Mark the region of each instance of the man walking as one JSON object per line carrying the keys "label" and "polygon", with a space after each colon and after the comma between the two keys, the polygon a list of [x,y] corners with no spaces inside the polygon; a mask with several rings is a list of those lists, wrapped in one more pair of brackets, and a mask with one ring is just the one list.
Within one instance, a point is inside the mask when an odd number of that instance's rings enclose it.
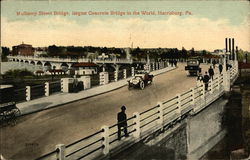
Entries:
{"label": "man walking", "polygon": [[122,139],[121,138],[121,130],[123,127],[123,130],[126,138],[127,136],[128,138],[127,127],[127,117],[125,112],[126,108],[127,107],[123,106],[121,108],[121,112],[119,112],[117,116],[118,124],[118,140]]}
{"label": "man walking", "polygon": [[220,75],[222,72],[223,68],[222,64],[219,64],[219,69]]}
{"label": "man walking", "polygon": [[207,73],[206,71],[205,74],[203,78],[203,81],[205,85],[205,89],[207,92],[208,88],[208,83],[210,78]]}
{"label": "man walking", "polygon": [[208,71],[209,73],[209,75],[212,79],[213,80],[214,71],[211,65]]}

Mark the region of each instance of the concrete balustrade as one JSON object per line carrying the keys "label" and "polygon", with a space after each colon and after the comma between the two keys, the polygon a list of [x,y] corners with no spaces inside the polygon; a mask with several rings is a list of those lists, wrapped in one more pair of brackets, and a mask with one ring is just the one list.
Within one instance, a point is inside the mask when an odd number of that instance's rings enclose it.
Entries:
{"label": "concrete balustrade", "polygon": [[26,86],[26,100],[29,101],[31,100],[31,87],[30,86]]}
{"label": "concrete balustrade", "polygon": [[45,82],[45,96],[49,96],[50,95],[49,90],[49,82]]}
{"label": "concrete balustrade", "polygon": [[81,76],[80,79],[81,82],[82,80],[83,84],[84,90],[87,89],[91,88],[91,77],[89,76]]}
{"label": "concrete balustrade", "polygon": [[[225,87],[224,81],[229,81],[224,78],[230,78],[230,73],[234,72],[232,79],[238,76],[236,72],[235,74],[233,69],[228,72],[226,77],[221,75],[215,75],[214,80],[210,82],[210,94],[206,94],[204,83],[183,93],[177,95],[171,99],[164,102],[158,102],[157,106],[155,106],[141,113],[136,112],[129,120],[133,120],[133,123],[129,126],[133,129],[128,128],[133,137],[121,141],[113,140],[110,143],[111,136],[115,136],[116,130],[111,133],[111,129],[118,124],[111,126],[113,127],[103,126],[101,131],[97,132],[91,135],[86,137],[87,141],[87,144],[91,143],[95,143],[99,137],[95,136],[101,134],[101,145],[96,146],[98,149],[88,148],[88,152],[83,155],[87,160],[90,157],[85,157],[85,155],[96,153],[96,157],[101,155],[95,151],[101,150],[104,156],[115,150],[119,147],[126,145],[128,141],[129,144],[139,142],[141,138],[146,137],[153,133],[158,133],[159,129],[164,129],[165,126],[174,124],[175,121],[183,118],[183,115],[191,113],[192,114],[196,114],[216,100],[219,97],[226,91],[224,87]],[[57,152],[57,156],[59,160],[64,159],[65,155],[64,146],[58,146],[59,152]],[[113,141],[115,143],[113,146]],[[69,159],[71,157],[66,157]]]}
{"label": "concrete balustrade", "polygon": [[191,101],[192,99],[191,104],[194,105],[195,103],[195,92],[194,88],[189,89],[191,90]]}
{"label": "concrete balustrade", "polygon": [[132,66],[131,71],[132,76],[135,76],[135,68],[133,67]]}
{"label": "concrete balustrade", "polygon": [[159,107],[157,108],[158,110],[158,117],[159,117],[158,121],[157,121],[160,126],[162,126],[162,130],[164,126],[163,123],[163,106],[162,102],[159,102],[157,103]]}
{"label": "concrete balustrade", "polygon": [[100,83],[98,84],[103,85],[108,84],[109,81],[109,77],[108,72],[101,72],[99,73],[100,79]]}
{"label": "concrete balustrade", "polygon": [[104,147],[103,148],[103,154],[105,155],[109,153],[109,148],[110,150],[109,143],[109,127],[107,126],[102,126],[103,133],[102,134],[103,142],[102,143]]}
{"label": "concrete balustrade", "polygon": [[205,87],[205,85],[203,83],[201,86],[202,95],[202,99],[205,101],[206,92]]}
{"label": "concrete balustrade", "polygon": [[118,70],[115,70],[114,73],[114,81],[117,82],[118,80]]}
{"label": "concrete balustrade", "polygon": [[58,151],[56,156],[57,160],[66,160],[65,151],[65,145],[63,144],[59,144],[57,145],[56,146],[56,150],[58,150]]}
{"label": "concrete balustrade", "polygon": [[179,94],[176,95],[177,99],[177,113],[180,114],[181,114],[181,95]]}
{"label": "concrete balustrade", "polygon": [[69,83],[73,83],[73,79],[71,78],[62,78],[61,81],[61,88],[62,90],[61,91],[65,93],[69,93]]}
{"label": "concrete balustrade", "polygon": [[125,69],[123,69],[123,76],[125,80],[127,77],[127,70]]}
{"label": "concrete balustrade", "polygon": [[140,132],[141,128],[140,130],[140,114],[138,112],[134,112],[136,113],[133,113],[133,116],[136,118],[133,119],[134,127],[133,125],[133,130],[135,130],[133,133],[133,137],[137,139],[141,138],[140,137],[141,130]]}

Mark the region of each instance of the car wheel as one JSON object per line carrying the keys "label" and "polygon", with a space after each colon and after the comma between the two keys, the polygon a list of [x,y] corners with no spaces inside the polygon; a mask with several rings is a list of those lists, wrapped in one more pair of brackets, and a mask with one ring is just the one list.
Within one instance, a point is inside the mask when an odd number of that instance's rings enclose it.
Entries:
{"label": "car wheel", "polygon": [[144,82],[142,80],[140,83],[140,88],[143,90],[145,86]]}

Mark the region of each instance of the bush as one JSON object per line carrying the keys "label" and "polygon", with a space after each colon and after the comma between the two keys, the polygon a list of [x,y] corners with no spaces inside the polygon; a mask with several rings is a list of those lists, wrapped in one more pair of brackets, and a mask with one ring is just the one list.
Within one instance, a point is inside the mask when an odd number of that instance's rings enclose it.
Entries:
{"label": "bush", "polygon": [[9,77],[15,78],[18,77],[23,78],[25,76],[34,76],[34,74],[30,71],[29,71],[26,69],[17,69],[13,70],[9,70],[4,73],[4,76]]}

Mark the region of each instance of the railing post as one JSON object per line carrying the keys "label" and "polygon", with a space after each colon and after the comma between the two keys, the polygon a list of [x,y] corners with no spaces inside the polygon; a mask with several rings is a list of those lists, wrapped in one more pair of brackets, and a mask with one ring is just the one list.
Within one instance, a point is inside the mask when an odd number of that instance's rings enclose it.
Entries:
{"label": "railing post", "polygon": [[152,69],[154,72],[155,68],[155,63],[153,61],[152,65]]}
{"label": "railing post", "polygon": [[134,125],[133,126],[133,130],[136,130],[133,132],[133,136],[136,138],[140,138],[140,114],[137,112],[133,113],[133,116],[135,116],[134,121],[133,119]]}
{"label": "railing post", "polygon": [[59,80],[61,81],[61,92],[64,92],[64,87],[63,89],[64,83],[63,79]]}
{"label": "railing post", "polygon": [[114,72],[114,79],[116,83],[118,80],[118,71],[116,69]]}
{"label": "railing post", "polygon": [[102,130],[104,130],[103,134],[102,132],[103,142],[103,146],[104,146],[103,150],[103,154],[105,154],[105,155],[109,153],[109,127],[107,126],[102,126]]}
{"label": "railing post", "polygon": [[31,87],[30,86],[26,86],[26,101],[30,101],[31,99]]}
{"label": "railing post", "polygon": [[123,70],[124,79],[128,78],[127,77],[127,71],[128,70],[124,69]]}
{"label": "railing post", "polygon": [[49,96],[49,82],[45,82],[45,96]]}
{"label": "railing post", "polygon": [[194,88],[191,88],[191,101],[192,99],[191,104],[194,105],[195,103],[195,93]]}
{"label": "railing post", "polygon": [[210,84],[211,88],[210,93],[212,94],[214,91],[214,80],[212,80],[210,81],[211,85]]}
{"label": "railing post", "polygon": [[218,79],[217,77],[217,84],[216,82],[217,86],[217,89],[219,92],[220,88],[220,83],[221,75],[219,74],[217,74]]}
{"label": "railing post", "polygon": [[163,103],[162,102],[158,102],[158,106],[160,106],[156,109],[158,109],[158,116],[159,118],[157,122],[158,122],[158,123],[161,127],[162,129],[163,127],[163,120],[164,122],[163,115]]}
{"label": "railing post", "polygon": [[224,90],[227,92],[231,91],[230,90],[230,71],[228,70],[229,71],[224,71],[223,76],[223,80]]}
{"label": "railing post", "polygon": [[65,145],[63,144],[59,144],[57,145],[56,146],[56,150],[58,150],[57,155],[56,156],[58,160],[66,160],[65,153]]}
{"label": "railing post", "polygon": [[201,86],[202,90],[202,99],[205,100],[205,96],[206,92],[205,89],[205,85],[204,82]]}
{"label": "railing post", "polygon": [[135,75],[135,71],[133,66],[131,69],[131,75],[134,76]]}
{"label": "railing post", "polygon": [[177,110],[178,114],[182,115],[181,114],[181,95],[179,94],[175,95],[177,96],[177,108],[178,106]]}

